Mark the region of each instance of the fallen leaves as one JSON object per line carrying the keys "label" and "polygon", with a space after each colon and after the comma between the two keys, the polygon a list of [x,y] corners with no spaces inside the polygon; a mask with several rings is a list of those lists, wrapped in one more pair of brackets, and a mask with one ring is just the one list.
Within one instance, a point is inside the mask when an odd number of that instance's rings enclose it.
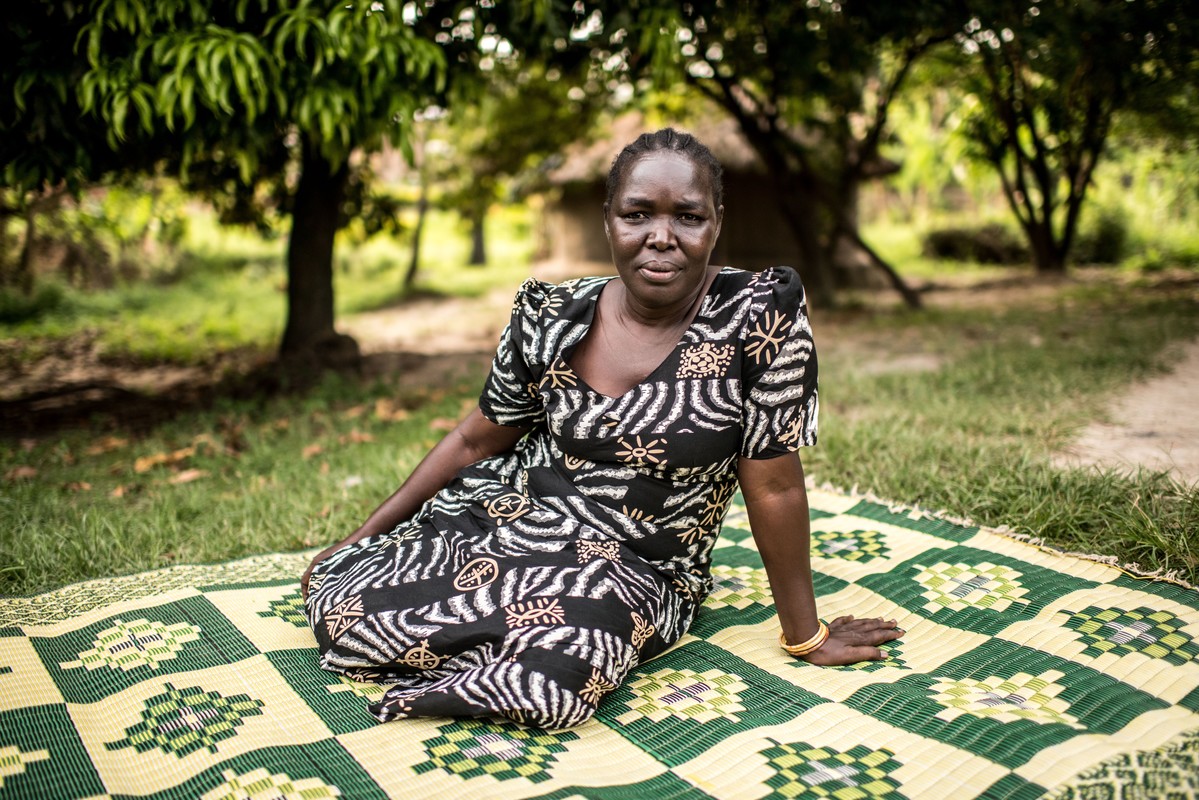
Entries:
{"label": "fallen leaves", "polygon": [[164,464],[176,464],[194,455],[196,450],[195,445],[167,453],[157,453],[137,458],[134,463],[134,471],[140,474],[146,473],[156,466]]}
{"label": "fallen leaves", "polygon": [[302,456],[304,459],[308,459],[323,452],[324,448],[322,444],[316,443],[310,444],[304,447],[302,451]]}
{"label": "fallen leaves", "polygon": [[105,436],[84,450],[85,455],[92,456],[99,455],[126,447],[129,443],[127,439],[111,436]]}
{"label": "fallen leaves", "polygon": [[341,417],[344,419],[350,420],[358,418],[366,411],[366,405],[357,405],[345,410],[341,413]]}
{"label": "fallen leaves", "polygon": [[347,434],[338,437],[339,444],[373,442],[374,438],[371,434],[362,432],[355,428]]}
{"label": "fallen leaves", "polygon": [[6,481],[13,482],[24,480],[31,479],[37,476],[38,470],[32,466],[22,465],[9,469],[4,476]]}
{"label": "fallen leaves", "polygon": [[66,484],[64,488],[72,492],[90,491],[92,489],[92,485],[85,481],[74,481]]}
{"label": "fallen leaves", "polygon": [[195,468],[181,471],[173,475],[167,482],[174,485],[189,483],[207,476],[209,472]]}
{"label": "fallen leaves", "polygon": [[448,432],[454,430],[458,424],[457,420],[444,417],[440,417],[432,420],[428,426],[430,430],[444,431]]}
{"label": "fallen leaves", "polygon": [[409,412],[405,409],[401,407],[393,400],[389,398],[380,398],[375,401],[374,414],[377,420],[389,422],[406,420],[409,416]]}

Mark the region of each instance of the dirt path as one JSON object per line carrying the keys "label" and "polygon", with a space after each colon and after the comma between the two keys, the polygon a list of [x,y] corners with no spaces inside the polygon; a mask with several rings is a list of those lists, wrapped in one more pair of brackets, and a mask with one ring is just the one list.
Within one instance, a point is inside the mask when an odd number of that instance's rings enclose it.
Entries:
{"label": "dirt path", "polygon": [[1154,470],[1168,470],[1175,479],[1185,484],[1199,484],[1199,339],[1187,344],[1172,371],[1131,387],[1112,403],[1109,410],[1109,421],[1091,422],[1072,445],[1054,460],[1064,466],[1091,465],[1131,472],[1142,466]]}

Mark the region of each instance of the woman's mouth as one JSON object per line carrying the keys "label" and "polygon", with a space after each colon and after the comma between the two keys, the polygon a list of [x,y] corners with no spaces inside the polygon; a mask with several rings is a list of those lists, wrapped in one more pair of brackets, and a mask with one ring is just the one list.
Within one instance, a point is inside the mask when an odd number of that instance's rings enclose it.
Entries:
{"label": "woman's mouth", "polygon": [[646,280],[657,282],[663,282],[672,278],[679,270],[673,265],[660,262],[648,262],[639,266],[638,270]]}

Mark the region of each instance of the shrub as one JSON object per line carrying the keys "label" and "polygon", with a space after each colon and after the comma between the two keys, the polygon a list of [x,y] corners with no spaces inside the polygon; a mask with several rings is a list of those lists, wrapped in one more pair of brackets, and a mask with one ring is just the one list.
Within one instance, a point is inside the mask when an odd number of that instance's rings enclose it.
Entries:
{"label": "shrub", "polygon": [[36,319],[60,308],[64,303],[66,297],[63,289],[58,283],[42,283],[29,295],[9,289],[0,290],[0,324],[10,325]]}
{"label": "shrub", "polygon": [[1001,224],[991,223],[980,226],[933,229],[923,236],[922,250],[925,256],[933,258],[1006,265],[1027,263],[1030,257],[1027,245],[1019,236]]}
{"label": "shrub", "polygon": [[1074,245],[1072,257],[1076,264],[1116,264],[1123,260],[1128,253],[1129,233],[1126,218],[1117,212],[1106,208],[1098,216],[1093,225],[1081,231]]}

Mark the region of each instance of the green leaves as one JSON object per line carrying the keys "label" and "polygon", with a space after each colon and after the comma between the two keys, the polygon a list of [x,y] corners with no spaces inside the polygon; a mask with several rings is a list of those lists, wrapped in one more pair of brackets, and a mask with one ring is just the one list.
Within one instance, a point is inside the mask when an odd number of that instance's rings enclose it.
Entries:
{"label": "green leaves", "polygon": [[[192,155],[218,141],[237,142],[238,176],[248,184],[265,153],[278,151],[283,131],[294,129],[317,144],[330,161],[343,161],[354,147],[373,144],[381,138],[402,139],[408,130],[397,121],[428,102],[443,88],[447,64],[440,46],[422,37],[404,20],[401,0],[350,3],[321,0],[241,0],[232,7],[217,0],[166,0],[152,5],[134,0],[92,0],[71,35],[82,60],[76,98],[82,111],[104,121],[108,146],[116,151],[136,136],[158,140],[187,164]],[[14,100],[20,107],[37,80],[31,72],[13,85]]]}

